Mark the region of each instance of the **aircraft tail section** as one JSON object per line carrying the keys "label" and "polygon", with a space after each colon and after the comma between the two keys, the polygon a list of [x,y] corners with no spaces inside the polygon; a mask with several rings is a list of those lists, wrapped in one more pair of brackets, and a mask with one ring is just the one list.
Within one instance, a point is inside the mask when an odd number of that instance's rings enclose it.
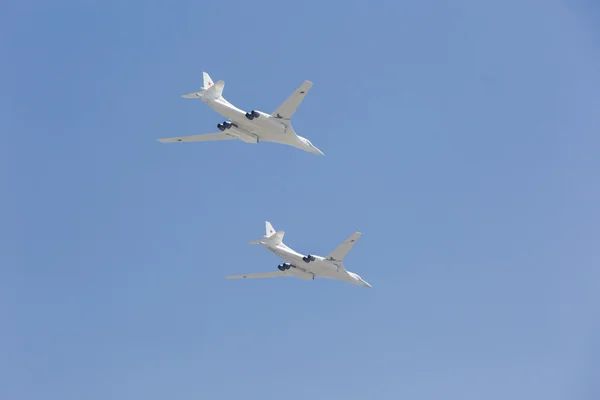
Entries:
{"label": "aircraft tail section", "polygon": [[204,93],[203,97],[207,100],[215,100],[221,98],[222,96],[223,91],[224,87],[224,81],[220,80],[219,80],[207,89]]}
{"label": "aircraft tail section", "polygon": [[265,235],[261,239],[257,240],[250,241],[249,244],[260,244],[266,242],[277,244],[282,243],[283,237],[285,233],[284,231],[276,231],[272,225],[269,221],[265,221]]}
{"label": "aircraft tail section", "polygon": [[278,231],[267,239],[273,244],[279,245],[280,244],[283,242],[283,238],[285,234],[285,232],[283,231]]}
{"label": "aircraft tail section", "polygon": [[283,231],[275,231],[274,227],[272,225],[269,221],[265,221],[265,227],[266,231],[265,238],[270,242],[276,244],[280,244],[282,243],[285,232]]}
{"label": "aircraft tail section", "polygon": [[273,227],[271,223],[269,221],[265,221],[266,232],[265,236],[268,237],[272,236],[276,232]]}
{"label": "aircraft tail section", "polygon": [[201,87],[205,90],[209,89],[214,83],[213,81],[207,72],[203,72],[203,87]]}
{"label": "aircraft tail section", "polygon": [[205,98],[208,100],[212,100],[220,98],[222,94],[224,86],[224,82],[221,80],[215,83],[207,72],[203,72],[203,85],[200,91],[196,92],[189,93],[182,96],[184,98]]}

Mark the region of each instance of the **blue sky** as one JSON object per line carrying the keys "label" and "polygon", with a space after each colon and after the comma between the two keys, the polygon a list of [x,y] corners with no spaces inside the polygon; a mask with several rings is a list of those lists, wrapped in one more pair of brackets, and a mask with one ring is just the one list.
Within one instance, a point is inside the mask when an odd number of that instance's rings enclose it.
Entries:
{"label": "blue sky", "polygon": [[[599,171],[600,7],[592,1],[518,0],[503,1],[335,2],[230,2],[7,1],[0,6],[0,125],[2,176],[0,247],[0,399],[291,399],[597,399],[600,394],[600,296],[598,289],[600,254]],[[203,70],[226,82],[224,97],[243,109],[273,110],[306,78],[315,84],[293,119],[295,129],[327,154],[325,158],[269,143],[254,146],[238,142],[162,146],[159,137],[213,132],[222,118],[203,103],[180,98],[201,86]],[[246,245],[263,234],[265,219],[286,232],[286,244],[301,252],[326,255],[356,229],[364,234],[344,263],[373,285],[373,290],[328,280],[226,281],[226,274],[274,270],[281,260],[260,247]]]}

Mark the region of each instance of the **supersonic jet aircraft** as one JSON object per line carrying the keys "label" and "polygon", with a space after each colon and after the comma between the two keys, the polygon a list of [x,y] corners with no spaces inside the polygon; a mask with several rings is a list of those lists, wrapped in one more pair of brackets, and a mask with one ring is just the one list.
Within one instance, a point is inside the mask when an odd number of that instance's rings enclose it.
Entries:
{"label": "supersonic jet aircraft", "polygon": [[305,151],[320,155],[325,155],[307,139],[296,134],[290,120],[312,85],[311,81],[306,81],[282,104],[271,115],[255,110],[246,112],[234,106],[223,97],[224,81],[220,80],[214,84],[208,73],[203,72],[203,86],[200,91],[184,95],[183,98],[199,98],[220,114],[229,119],[216,125],[220,132],[171,138],[157,139],[162,143],[185,142],[197,142],[238,139],[247,143],[272,142],[289,145]]}
{"label": "supersonic jet aircraft", "polygon": [[261,273],[227,276],[228,279],[269,278],[292,276],[307,280],[314,280],[316,277],[333,279],[345,281],[353,284],[371,288],[371,285],[365,281],[357,274],[346,270],[343,265],[342,261],[347,254],[361,235],[361,232],[355,232],[332,252],[326,258],[309,254],[305,256],[291,249],[282,242],[285,232],[280,230],[276,232],[270,222],[266,221],[266,235],[259,240],[251,241],[250,244],[261,244],[269,250],[289,262],[278,265],[279,271]]}

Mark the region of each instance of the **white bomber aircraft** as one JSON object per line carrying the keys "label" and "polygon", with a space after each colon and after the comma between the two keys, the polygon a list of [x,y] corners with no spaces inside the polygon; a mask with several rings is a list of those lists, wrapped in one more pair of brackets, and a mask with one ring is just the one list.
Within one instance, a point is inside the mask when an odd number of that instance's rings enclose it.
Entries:
{"label": "white bomber aircraft", "polygon": [[179,137],[158,139],[161,143],[186,142],[197,142],[238,139],[247,143],[272,142],[289,145],[305,151],[320,155],[325,155],[307,139],[296,134],[290,120],[312,85],[311,81],[306,81],[283,103],[270,115],[260,111],[254,110],[246,112],[234,106],[223,97],[224,81],[220,80],[214,84],[208,73],[203,72],[203,86],[200,91],[184,95],[183,98],[199,98],[220,114],[229,119],[216,125],[220,132]]}
{"label": "white bomber aircraft", "polygon": [[266,221],[266,234],[261,239],[252,241],[249,244],[261,244],[269,250],[289,262],[278,265],[279,271],[229,276],[225,277],[231,279],[272,278],[288,276],[292,276],[307,280],[313,280],[317,277],[334,279],[348,282],[357,285],[371,288],[371,285],[365,281],[357,274],[346,270],[343,265],[343,259],[352,248],[361,235],[360,231],[353,234],[326,257],[311,255],[310,254],[305,256],[291,249],[283,243],[284,231],[275,231],[270,222]]}

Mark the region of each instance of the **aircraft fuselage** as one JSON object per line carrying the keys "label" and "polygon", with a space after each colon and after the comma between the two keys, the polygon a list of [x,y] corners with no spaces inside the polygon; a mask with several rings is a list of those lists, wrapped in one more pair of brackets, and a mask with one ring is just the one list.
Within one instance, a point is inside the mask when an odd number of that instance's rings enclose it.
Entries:
{"label": "aircraft fuselage", "polygon": [[355,274],[347,271],[342,267],[341,268],[334,262],[319,256],[313,255],[311,260],[308,262],[305,261],[305,256],[293,250],[284,244],[274,244],[261,242],[262,245],[275,254],[287,261],[291,267],[286,270],[287,273],[305,279],[314,279],[315,277],[326,278],[345,281],[351,283],[370,287],[366,282],[362,282],[354,277]]}
{"label": "aircraft fuselage", "polygon": [[201,97],[204,102],[217,112],[232,122],[232,126],[224,130],[224,132],[245,142],[250,143],[258,143],[259,141],[279,143],[289,145],[314,154],[323,155],[323,153],[315,147],[307,140],[297,135],[289,122],[272,116],[263,112],[256,110],[252,110],[257,116],[252,119],[248,119],[246,115],[247,113],[230,103],[222,97],[217,99],[208,99]]}

